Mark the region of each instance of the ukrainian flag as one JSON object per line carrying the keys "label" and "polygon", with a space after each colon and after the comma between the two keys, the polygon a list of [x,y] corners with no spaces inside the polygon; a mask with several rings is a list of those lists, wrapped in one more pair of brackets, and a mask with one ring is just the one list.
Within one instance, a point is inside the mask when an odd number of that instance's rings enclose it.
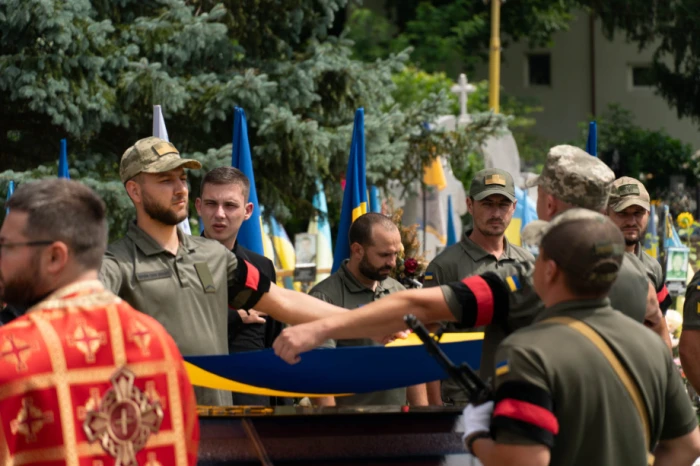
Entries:
{"label": "ukrainian flag", "polygon": [[650,213],[647,232],[645,236],[644,247],[644,251],[654,258],[658,258],[658,251],[659,241],[657,229],[657,219],[655,207],[654,205],[651,205]]}
{"label": "ukrainian flag", "polygon": [[[285,229],[279,223],[274,216],[270,216],[269,220],[270,226],[271,239],[277,261],[282,270],[295,270],[296,258],[294,247]],[[294,289],[293,277],[284,277],[282,280],[285,288]]]}
{"label": "ukrainian flag", "polygon": [[447,246],[454,245],[457,241],[457,237],[455,229],[454,215],[453,210],[452,203],[452,199],[451,195],[448,195],[447,206],[448,204],[447,223]]}
{"label": "ukrainian flag", "polygon": [[[316,184],[317,192],[313,199],[313,206],[318,212],[311,220],[308,227],[308,233],[316,235],[317,239],[316,265],[318,269],[331,269],[333,264],[333,251],[332,247],[330,226],[328,220],[328,211],[326,198],[322,183],[317,179]],[[326,273],[322,274],[317,273],[317,282],[322,280],[330,275]]]}
{"label": "ukrainian flag", "polygon": [[518,246],[522,246],[521,233],[522,229],[529,223],[538,219],[535,202],[527,195],[527,191],[523,190],[516,186],[515,191],[517,202],[516,208],[510,224],[506,230],[505,235],[510,243]]}
{"label": "ukrainian flag", "polygon": [[370,186],[369,198],[370,208],[370,212],[377,213],[381,213],[381,205],[379,199],[378,189],[375,185]]}
{"label": "ukrainian flag", "polygon": [[234,117],[232,157],[232,167],[237,168],[248,178],[250,183],[249,202],[253,203],[253,211],[251,217],[242,224],[237,237],[237,241],[243,246],[259,254],[264,255],[263,236],[263,231],[260,207],[257,194],[250,147],[249,143],[246,118],[243,109],[236,107]]}
{"label": "ukrainian flag", "polygon": [[343,261],[350,257],[350,247],[348,235],[351,224],[360,216],[368,212],[368,206],[366,176],[364,127],[364,108],[359,108],[356,112],[346,178],[340,221],[333,260],[332,273],[338,270]]}
{"label": "ukrainian flag", "polygon": [[665,239],[664,244],[665,248],[672,247],[685,247],[680,238],[673,224],[673,219],[670,213],[668,205],[664,206],[665,226]]}

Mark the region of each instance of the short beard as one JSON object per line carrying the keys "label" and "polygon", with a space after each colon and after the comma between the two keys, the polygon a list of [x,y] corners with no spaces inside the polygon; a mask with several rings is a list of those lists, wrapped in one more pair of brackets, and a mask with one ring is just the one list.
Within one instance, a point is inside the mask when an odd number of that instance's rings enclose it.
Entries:
{"label": "short beard", "polygon": [[175,226],[187,218],[187,212],[180,215],[167,208],[160,206],[154,201],[144,191],[143,196],[143,206],[145,213],[155,220],[170,226]]}
{"label": "short beard", "polygon": [[364,256],[358,266],[359,271],[362,275],[371,280],[377,281],[381,281],[385,279],[389,276],[389,272],[385,275],[381,275],[382,268],[378,269],[374,268],[368,261],[366,256]]}
{"label": "short beard", "polygon": [[483,229],[479,227],[476,227],[483,236],[492,237],[503,236],[505,232],[505,228],[503,231],[499,232],[494,232],[487,229]]}
{"label": "short beard", "polygon": [[625,239],[625,242],[627,246],[635,246],[641,242],[638,240],[631,240]]}
{"label": "short beard", "polygon": [[30,307],[37,303],[51,292],[39,294],[37,291],[37,282],[40,278],[39,269],[39,254],[35,253],[31,258],[29,267],[22,272],[19,276],[15,277],[9,282],[0,277],[4,284],[3,299],[7,304],[23,312]]}

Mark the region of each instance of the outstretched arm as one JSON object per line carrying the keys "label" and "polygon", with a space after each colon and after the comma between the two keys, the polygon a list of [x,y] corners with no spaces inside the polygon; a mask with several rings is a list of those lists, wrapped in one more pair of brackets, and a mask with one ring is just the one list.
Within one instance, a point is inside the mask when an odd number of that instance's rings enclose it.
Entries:
{"label": "outstretched arm", "polygon": [[455,321],[441,288],[409,290],[393,294],[351,312],[339,313],[331,317],[306,324],[285,329],[273,345],[276,354],[289,363],[299,362],[299,354],[310,350],[329,339],[346,339],[368,337],[377,338],[407,329],[403,319],[407,313],[414,314],[419,320],[426,324],[439,321]]}
{"label": "outstretched arm", "polygon": [[271,283],[269,291],[263,295],[255,306],[256,310],[264,312],[276,320],[289,324],[294,325],[302,324],[331,316],[346,314],[347,310],[303,293],[279,287]]}

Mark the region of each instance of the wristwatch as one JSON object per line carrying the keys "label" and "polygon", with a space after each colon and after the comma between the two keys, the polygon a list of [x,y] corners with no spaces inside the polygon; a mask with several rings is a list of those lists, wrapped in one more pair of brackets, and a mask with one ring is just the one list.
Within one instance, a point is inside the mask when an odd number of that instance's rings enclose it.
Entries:
{"label": "wristwatch", "polygon": [[481,439],[491,438],[490,432],[486,431],[480,431],[482,432],[477,432],[471,435],[466,439],[465,443],[467,451],[472,455],[476,456],[472,449],[473,444],[476,440]]}

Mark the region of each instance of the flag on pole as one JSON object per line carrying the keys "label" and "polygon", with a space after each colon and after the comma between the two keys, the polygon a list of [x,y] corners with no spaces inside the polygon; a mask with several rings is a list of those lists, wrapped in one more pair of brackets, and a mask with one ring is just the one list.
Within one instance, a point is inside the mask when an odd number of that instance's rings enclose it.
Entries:
{"label": "flag on pole", "polygon": [[455,228],[454,216],[452,202],[452,196],[448,194],[447,205],[447,241],[446,245],[449,246],[454,244],[457,242],[457,238]]}
{"label": "flag on pole", "polygon": [[355,116],[351,146],[345,180],[344,194],[336,243],[333,260],[332,273],[338,270],[343,261],[350,257],[350,247],[348,235],[352,222],[360,216],[366,213],[368,207],[366,177],[364,125],[364,108],[359,108],[356,112]]}
{"label": "flag on pole", "polygon": [[597,157],[597,124],[594,120],[589,123],[589,129],[586,147],[586,152],[595,157]]}
{"label": "flag on pole", "polygon": [[[316,263],[317,269],[331,269],[333,265],[333,253],[331,235],[331,231],[327,216],[328,216],[328,211],[326,198],[322,183],[317,179],[316,184],[317,191],[313,199],[313,206],[318,212],[311,220],[308,227],[308,233],[316,235],[317,239]],[[330,275],[327,272],[322,274],[317,272],[316,279],[317,283]]]}
{"label": "flag on pole", "polygon": [[379,199],[379,195],[377,186],[371,185],[370,188],[369,202],[370,206],[369,212],[380,213],[381,211],[381,205]]}
{"label": "flag on pole", "polygon": [[665,248],[674,247],[685,247],[680,238],[675,228],[673,223],[673,219],[670,213],[668,205],[664,206],[665,223],[665,227],[664,244]]}
{"label": "flag on pole", "polygon": [[[291,241],[285,229],[279,223],[274,216],[270,216],[269,220],[270,226],[270,234],[276,257],[281,269],[284,270],[294,270],[296,265],[296,256],[293,243]],[[282,278],[284,287],[288,289],[295,289],[292,276]]]}
{"label": "flag on pole", "polygon": [[[5,200],[7,202],[12,195],[13,195],[15,187],[14,181],[12,180],[10,180],[8,185],[7,192]],[[9,209],[6,209],[6,216],[8,212],[9,214]]]}
{"label": "flag on pole", "polygon": [[654,258],[658,258],[658,251],[659,241],[657,229],[657,219],[655,206],[651,205],[647,231],[645,236],[644,245],[644,251]]}
{"label": "flag on pole", "polygon": [[253,211],[251,217],[242,224],[237,237],[237,242],[252,251],[262,255],[264,254],[263,240],[263,230],[261,212],[256,189],[251,153],[248,137],[247,124],[244,110],[236,106],[234,116],[233,140],[232,157],[232,166],[242,171],[244,175],[248,178],[250,183],[249,202],[253,203]]}
{"label": "flag on pole", "polygon": [[60,140],[60,150],[58,168],[58,177],[63,178],[70,179],[67,156],[67,142],[65,138]]}
{"label": "flag on pole", "polygon": [[[169,136],[165,124],[161,106],[159,105],[153,105],[152,132],[153,136],[169,142]],[[191,235],[191,229],[188,216],[182,221],[178,225],[184,233]],[[203,224],[200,218],[200,235],[203,230]]]}
{"label": "flag on pole", "polygon": [[419,200],[422,204],[418,210],[419,214],[416,219],[421,229],[425,232],[433,234],[438,240],[441,245],[445,245],[447,241],[447,227],[445,213],[445,205],[440,196],[440,192],[447,187],[447,182],[442,163],[441,157],[435,157],[428,166],[424,167],[423,183],[424,185],[421,190],[421,196]]}

